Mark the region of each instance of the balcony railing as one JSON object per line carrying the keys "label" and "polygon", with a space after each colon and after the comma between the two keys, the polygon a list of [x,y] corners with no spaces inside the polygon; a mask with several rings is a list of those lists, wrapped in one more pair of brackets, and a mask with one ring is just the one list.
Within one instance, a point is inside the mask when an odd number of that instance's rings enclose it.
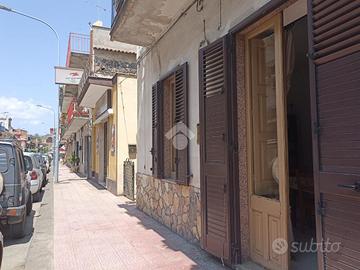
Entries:
{"label": "balcony railing", "polygon": [[111,23],[113,24],[115,20],[117,15],[120,11],[123,5],[125,4],[126,0],[112,0],[112,16]]}
{"label": "balcony railing", "polygon": [[115,59],[110,59],[95,55],[91,55],[85,68],[81,79],[79,84],[78,91],[78,97],[81,96],[83,90],[87,80],[90,76],[98,78],[111,78],[118,73],[130,75],[136,75],[137,71],[137,66],[135,62],[131,63]]}
{"label": "balcony railing", "polygon": [[69,64],[71,53],[76,53],[89,54],[90,52],[90,39],[89,35],[74,33],[70,33],[68,41],[68,48],[66,66],[69,66]]}
{"label": "balcony railing", "polygon": [[67,125],[68,127],[74,117],[89,117],[89,110],[78,105],[76,101],[76,99],[74,99],[69,106],[67,114]]}

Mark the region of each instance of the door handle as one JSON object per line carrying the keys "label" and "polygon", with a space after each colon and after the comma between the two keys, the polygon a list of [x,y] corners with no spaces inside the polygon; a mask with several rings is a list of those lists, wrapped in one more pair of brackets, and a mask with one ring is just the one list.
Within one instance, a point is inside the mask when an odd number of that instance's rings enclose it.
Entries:
{"label": "door handle", "polygon": [[360,182],[357,182],[352,185],[350,184],[338,184],[338,187],[346,189],[349,189],[355,191],[360,192]]}

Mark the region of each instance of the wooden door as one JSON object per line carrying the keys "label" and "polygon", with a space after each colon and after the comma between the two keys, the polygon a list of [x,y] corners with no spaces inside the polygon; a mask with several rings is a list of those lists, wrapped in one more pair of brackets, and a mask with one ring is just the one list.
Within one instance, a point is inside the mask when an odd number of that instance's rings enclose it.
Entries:
{"label": "wooden door", "polygon": [[288,219],[289,215],[288,194],[287,159],[287,144],[285,99],[283,86],[282,41],[282,23],[280,14],[271,19],[245,35],[246,59],[246,73],[248,120],[248,153],[250,184],[250,253],[252,260],[270,269],[288,269],[288,251],[286,247],[288,243]]}
{"label": "wooden door", "polygon": [[[317,216],[316,220],[317,230],[317,242],[322,243],[333,243],[333,249],[329,252],[318,250],[318,257],[319,269],[360,269],[360,216],[359,212],[360,208],[360,29],[359,25],[360,11],[360,1],[356,0],[338,1],[322,0],[324,1],[310,0],[308,7],[309,26],[310,72],[312,105],[315,193]],[[335,250],[338,243],[341,250]]]}
{"label": "wooden door", "polygon": [[228,141],[228,114],[227,110],[228,106],[227,97],[228,94],[226,64],[227,66],[226,51],[226,39],[223,38],[200,50],[200,57],[199,61],[200,65],[199,76],[200,80],[200,121],[201,139],[200,143],[201,165],[201,192],[202,214],[202,245],[205,250],[218,257],[225,259],[229,259],[229,194],[228,188],[229,184]]}

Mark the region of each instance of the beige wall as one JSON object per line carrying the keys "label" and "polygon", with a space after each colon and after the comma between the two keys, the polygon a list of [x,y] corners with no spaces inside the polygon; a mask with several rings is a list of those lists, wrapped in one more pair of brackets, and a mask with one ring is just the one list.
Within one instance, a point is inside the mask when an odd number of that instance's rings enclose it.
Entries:
{"label": "beige wall", "polygon": [[[136,144],[137,122],[137,79],[134,77],[119,76],[114,81],[115,83],[112,89],[112,103],[113,115],[109,116],[107,120],[108,124],[108,156],[107,179],[103,179],[103,170],[102,166],[103,162],[103,150],[104,132],[103,128],[104,122],[93,126],[93,133],[92,142],[93,146],[92,150],[93,156],[93,170],[100,180],[107,180],[107,185],[109,190],[117,195],[123,194],[123,163],[128,157],[128,144]],[[115,126],[115,151],[111,152],[112,129],[114,124]],[[96,149],[96,142],[98,139],[98,152]]]}
{"label": "beige wall", "polygon": [[117,127],[116,131],[117,137],[117,155],[118,159],[117,166],[117,177],[118,181],[117,186],[119,195],[123,193],[123,163],[128,157],[128,144],[136,144],[137,128],[137,79],[133,77],[118,76],[117,81]]}
{"label": "beige wall", "polygon": [[[205,33],[208,42],[212,42],[228,33],[229,29],[244,19],[267,2],[269,0],[232,0],[222,1],[222,21],[220,26],[219,19],[219,1],[215,0],[204,1],[204,10],[197,13],[195,4],[153,48],[149,53],[143,56],[140,55],[140,62],[138,69],[138,148],[137,171],[142,174],[151,175],[152,159],[150,151],[152,146],[151,125],[152,120],[151,105],[151,87],[162,76],[178,65],[188,61],[189,67],[189,127],[196,135],[196,128],[199,121],[199,92],[198,69],[198,52],[201,44],[204,39],[203,22],[205,19]],[[190,143],[190,154],[189,159],[190,167],[190,171],[193,175],[190,184],[197,187],[200,187],[200,167],[199,146],[194,138]]]}

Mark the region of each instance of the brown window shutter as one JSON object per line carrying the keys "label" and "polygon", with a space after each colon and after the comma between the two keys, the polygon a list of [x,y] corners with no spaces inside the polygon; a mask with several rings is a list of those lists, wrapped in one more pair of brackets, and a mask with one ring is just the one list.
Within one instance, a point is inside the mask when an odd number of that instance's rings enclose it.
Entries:
{"label": "brown window shutter", "polygon": [[[318,253],[319,269],[359,269],[360,263],[359,256],[354,260],[347,254],[360,254],[360,248],[357,237],[350,237],[345,231],[348,224],[360,224],[360,217],[353,214],[352,205],[360,205],[360,198],[355,192],[357,181],[360,177],[360,143],[359,139],[360,105],[360,9],[360,0],[346,0],[328,1],[310,0],[308,7],[309,31],[309,47],[312,58],[310,62],[310,79],[312,108],[313,134],[312,140],[313,150],[315,197],[317,201],[317,227],[317,237],[332,243],[336,242],[341,243],[340,251],[336,253],[336,257],[325,252]],[[360,235],[360,226],[356,225],[351,230],[351,235]]]}
{"label": "brown window shutter", "polygon": [[163,157],[162,150],[162,133],[163,135],[162,128],[162,97],[161,84],[162,83],[158,82],[152,86],[152,147],[151,151],[152,155],[152,175],[158,178],[162,178],[162,155]]}
{"label": "brown window shutter", "polygon": [[175,142],[177,147],[176,152],[176,177],[177,183],[187,185],[189,182],[189,168],[188,163],[189,145],[188,122],[188,76],[187,71],[188,67],[186,62],[178,68],[175,72],[175,117],[176,129]]}
{"label": "brown window shutter", "polygon": [[325,0],[321,1],[317,0],[312,0],[311,10],[310,23],[310,33],[313,43],[311,47],[312,50],[310,54],[315,61],[316,64],[322,64],[353,53],[360,50],[360,1],[356,0],[345,0],[341,1]]}
{"label": "brown window shutter", "polygon": [[228,113],[228,101],[229,97],[228,80],[229,75],[228,64],[228,37],[224,37],[199,50],[199,83],[200,129],[201,139],[200,143],[201,179],[201,192],[202,214],[202,245],[205,250],[217,257],[228,259],[230,251],[229,213],[228,191],[229,183],[229,170],[227,134],[228,131],[227,122],[229,118]]}

